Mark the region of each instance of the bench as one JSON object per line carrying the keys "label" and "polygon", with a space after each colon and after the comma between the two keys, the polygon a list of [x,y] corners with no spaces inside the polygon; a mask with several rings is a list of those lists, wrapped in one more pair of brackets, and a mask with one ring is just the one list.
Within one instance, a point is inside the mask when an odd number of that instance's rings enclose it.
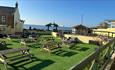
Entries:
{"label": "bench", "polygon": [[50,53],[55,49],[59,49],[57,48],[61,49],[62,48],[60,43],[57,43],[49,41],[48,43],[47,41],[47,43],[43,45],[43,49],[49,52]]}
{"label": "bench", "polygon": [[27,43],[36,42],[35,38],[29,37],[31,38],[24,38],[24,41]]}
{"label": "bench", "polygon": [[6,70],[7,70],[7,64],[11,64],[17,60],[24,59],[30,59],[31,61],[31,56],[29,52],[29,48],[25,47],[21,47],[23,48],[17,48],[4,50],[0,51],[0,63],[1,61],[4,65]]}

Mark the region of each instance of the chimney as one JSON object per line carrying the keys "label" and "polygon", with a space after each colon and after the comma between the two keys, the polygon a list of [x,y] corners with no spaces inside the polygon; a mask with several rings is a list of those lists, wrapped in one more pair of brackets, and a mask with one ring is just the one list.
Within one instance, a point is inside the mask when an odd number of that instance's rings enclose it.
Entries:
{"label": "chimney", "polygon": [[18,2],[16,2],[15,7],[18,8]]}

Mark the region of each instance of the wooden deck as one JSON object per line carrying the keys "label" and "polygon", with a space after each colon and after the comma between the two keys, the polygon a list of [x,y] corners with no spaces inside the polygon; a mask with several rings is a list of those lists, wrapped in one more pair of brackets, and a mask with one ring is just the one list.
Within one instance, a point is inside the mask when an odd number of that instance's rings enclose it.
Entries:
{"label": "wooden deck", "polygon": [[110,69],[111,70],[115,70],[115,52],[113,55],[112,61],[112,65],[109,66],[111,66]]}

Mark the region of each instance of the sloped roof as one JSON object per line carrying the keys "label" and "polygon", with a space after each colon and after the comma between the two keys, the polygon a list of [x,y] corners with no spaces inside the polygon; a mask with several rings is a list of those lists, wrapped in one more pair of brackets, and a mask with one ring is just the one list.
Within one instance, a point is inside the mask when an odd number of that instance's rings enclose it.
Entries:
{"label": "sloped roof", "polygon": [[115,22],[115,20],[104,20],[110,22]]}
{"label": "sloped roof", "polygon": [[76,28],[79,29],[80,28],[87,29],[87,27],[80,24],[81,25],[77,25],[72,28]]}
{"label": "sloped roof", "polygon": [[0,6],[0,13],[2,14],[6,14],[10,15],[14,13],[15,11],[15,7],[10,7]]}

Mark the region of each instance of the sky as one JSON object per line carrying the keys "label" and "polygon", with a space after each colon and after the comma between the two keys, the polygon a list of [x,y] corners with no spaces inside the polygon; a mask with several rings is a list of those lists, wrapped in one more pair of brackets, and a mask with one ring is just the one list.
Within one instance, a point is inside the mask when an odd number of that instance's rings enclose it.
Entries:
{"label": "sky", "polygon": [[25,23],[23,24],[30,24],[41,25],[45,25],[51,22],[51,23],[55,22],[56,23],[60,26],[72,27],[73,26],[81,24],[81,23],[86,26],[91,27],[99,25],[100,22],[102,22],[107,19],[115,19],[115,0],[5,0],[0,0],[0,6],[8,6],[15,7],[15,5],[16,1],[18,1],[19,6],[19,10],[21,18],[21,19],[25,20]]}

